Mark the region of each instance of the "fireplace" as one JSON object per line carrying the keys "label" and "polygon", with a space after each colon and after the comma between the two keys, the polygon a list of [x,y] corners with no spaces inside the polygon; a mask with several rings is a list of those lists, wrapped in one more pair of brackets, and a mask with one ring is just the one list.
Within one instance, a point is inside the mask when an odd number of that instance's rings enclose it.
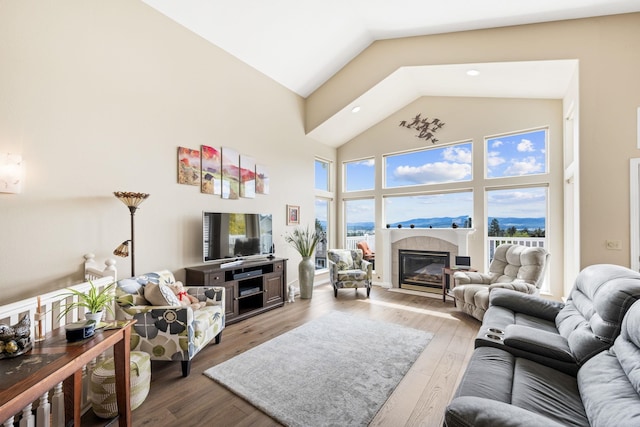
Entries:
{"label": "fireplace", "polygon": [[451,259],[457,255],[466,255],[468,251],[468,236],[476,231],[475,229],[455,228],[442,229],[414,228],[391,228],[380,230],[381,244],[378,248],[376,268],[382,270],[377,273],[382,280],[381,284],[392,289],[400,289],[399,278],[399,250],[411,250],[449,253]]}
{"label": "fireplace", "polygon": [[400,249],[398,253],[399,257],[399,287],[405,289],[415,290],[438,293],[442,291],[442,282],[443,268],[450,266],[450,252],[425,250],[412,250]]}

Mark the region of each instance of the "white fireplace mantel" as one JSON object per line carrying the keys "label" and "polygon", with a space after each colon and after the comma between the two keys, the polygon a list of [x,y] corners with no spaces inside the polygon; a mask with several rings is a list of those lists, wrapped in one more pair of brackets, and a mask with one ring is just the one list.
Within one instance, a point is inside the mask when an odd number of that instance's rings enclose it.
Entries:
{"label": "white fireplace mantel", "polygon": [[443,240],[457,246],[458,250],[458,255],[468,255],[468,238],[470,234],[474,233],[477,229],[469,228],[434,229],[420,228],[389,228],[381,230],[382,244],[385,254],[384,258],[383,279],[383,284],[392,287],[392,244],[406,238],[415,237],[429,237]]}

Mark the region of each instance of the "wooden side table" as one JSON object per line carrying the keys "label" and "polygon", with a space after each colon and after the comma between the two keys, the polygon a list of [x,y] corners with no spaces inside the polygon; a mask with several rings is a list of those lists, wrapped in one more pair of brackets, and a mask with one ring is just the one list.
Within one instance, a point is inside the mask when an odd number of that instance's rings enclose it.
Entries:
{"label": "wooden side table", "polygon": [[442,275],[442,294],[443,302],[446,302],[446,297],[448,296],[454,298],[454,306],[455,304],[455,299],[452,295],[447,293],[447,287],[446,285],[447,281],[447,277],[449,277],[450,287],[451,291],[455,285],[452,277],[454,273],[460,271],[465,271],[476,272],[479,270],[472,268],[467,269],[463,269],[448,267],[444,267]]}
{"label": "wooden side table", "polygon": [[49,333],[43,341],[34,343],[33,348],[30,352],[16,358],[2,360],[4,367],[13,366],[11,370],[0,373],[1,386],[0,391],[0,420],[4,420],[18,413],[27,405],[37,399],[60,382],[64,381],[65,407],[65,423],[80,427],[81,413],[82,379],[82,367],[111,347],[114,351],[116,379],[116,397],[119,415],[118,424],[122,427],[132,426],[130,403],[130,366],[129,361],[131,328],[135,320],[121,323],[117,329],[97,331],[93,337],[81,341],[67,342],[64,328],[57,329]]}

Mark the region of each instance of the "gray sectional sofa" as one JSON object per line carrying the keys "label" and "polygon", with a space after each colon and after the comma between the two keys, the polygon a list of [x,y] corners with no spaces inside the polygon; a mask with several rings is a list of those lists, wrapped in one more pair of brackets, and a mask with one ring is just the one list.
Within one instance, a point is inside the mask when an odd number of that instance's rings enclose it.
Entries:
{"label": "gray sectional sofa", "polygon": [[566,304],[548,301],[541,298],[507,290],[497,290],[491,293],[491,303],[476,341],[476,348],[454,397],[445,414],[445,427],[496,426],[640,426],[640,301],[640,274],[623,267],[602,264],[588,267],[581,272]]}

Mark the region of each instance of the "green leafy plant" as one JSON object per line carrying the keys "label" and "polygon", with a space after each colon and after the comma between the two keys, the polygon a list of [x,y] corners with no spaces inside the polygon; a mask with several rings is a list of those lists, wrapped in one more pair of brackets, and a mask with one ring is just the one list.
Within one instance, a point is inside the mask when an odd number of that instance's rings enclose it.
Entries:
{"label": "green leafy plant", "polygon": [[302,257],[308,257],[312,256],[319,239],[318,235],[313,229],[297,227],[291,232],[284,235],[285,241],[297,250]]}
{"label": "green leafy plant", "polygon": [[115,297],[113,290],[115,286],[115,282],[106,286],[100,291],[93,283],[89,280],[90,288],[87,293],[74,289],[68,288],[68,292],[59,296],[66,298],[76,296],[78,300],[64,305],[64,308],[58,316],[58,318],[62,318],[74,309],[82,307],[91,313],[97,313],[106,309],[109,313],[114,314],[113,308],[111,303],[114,301]]}

